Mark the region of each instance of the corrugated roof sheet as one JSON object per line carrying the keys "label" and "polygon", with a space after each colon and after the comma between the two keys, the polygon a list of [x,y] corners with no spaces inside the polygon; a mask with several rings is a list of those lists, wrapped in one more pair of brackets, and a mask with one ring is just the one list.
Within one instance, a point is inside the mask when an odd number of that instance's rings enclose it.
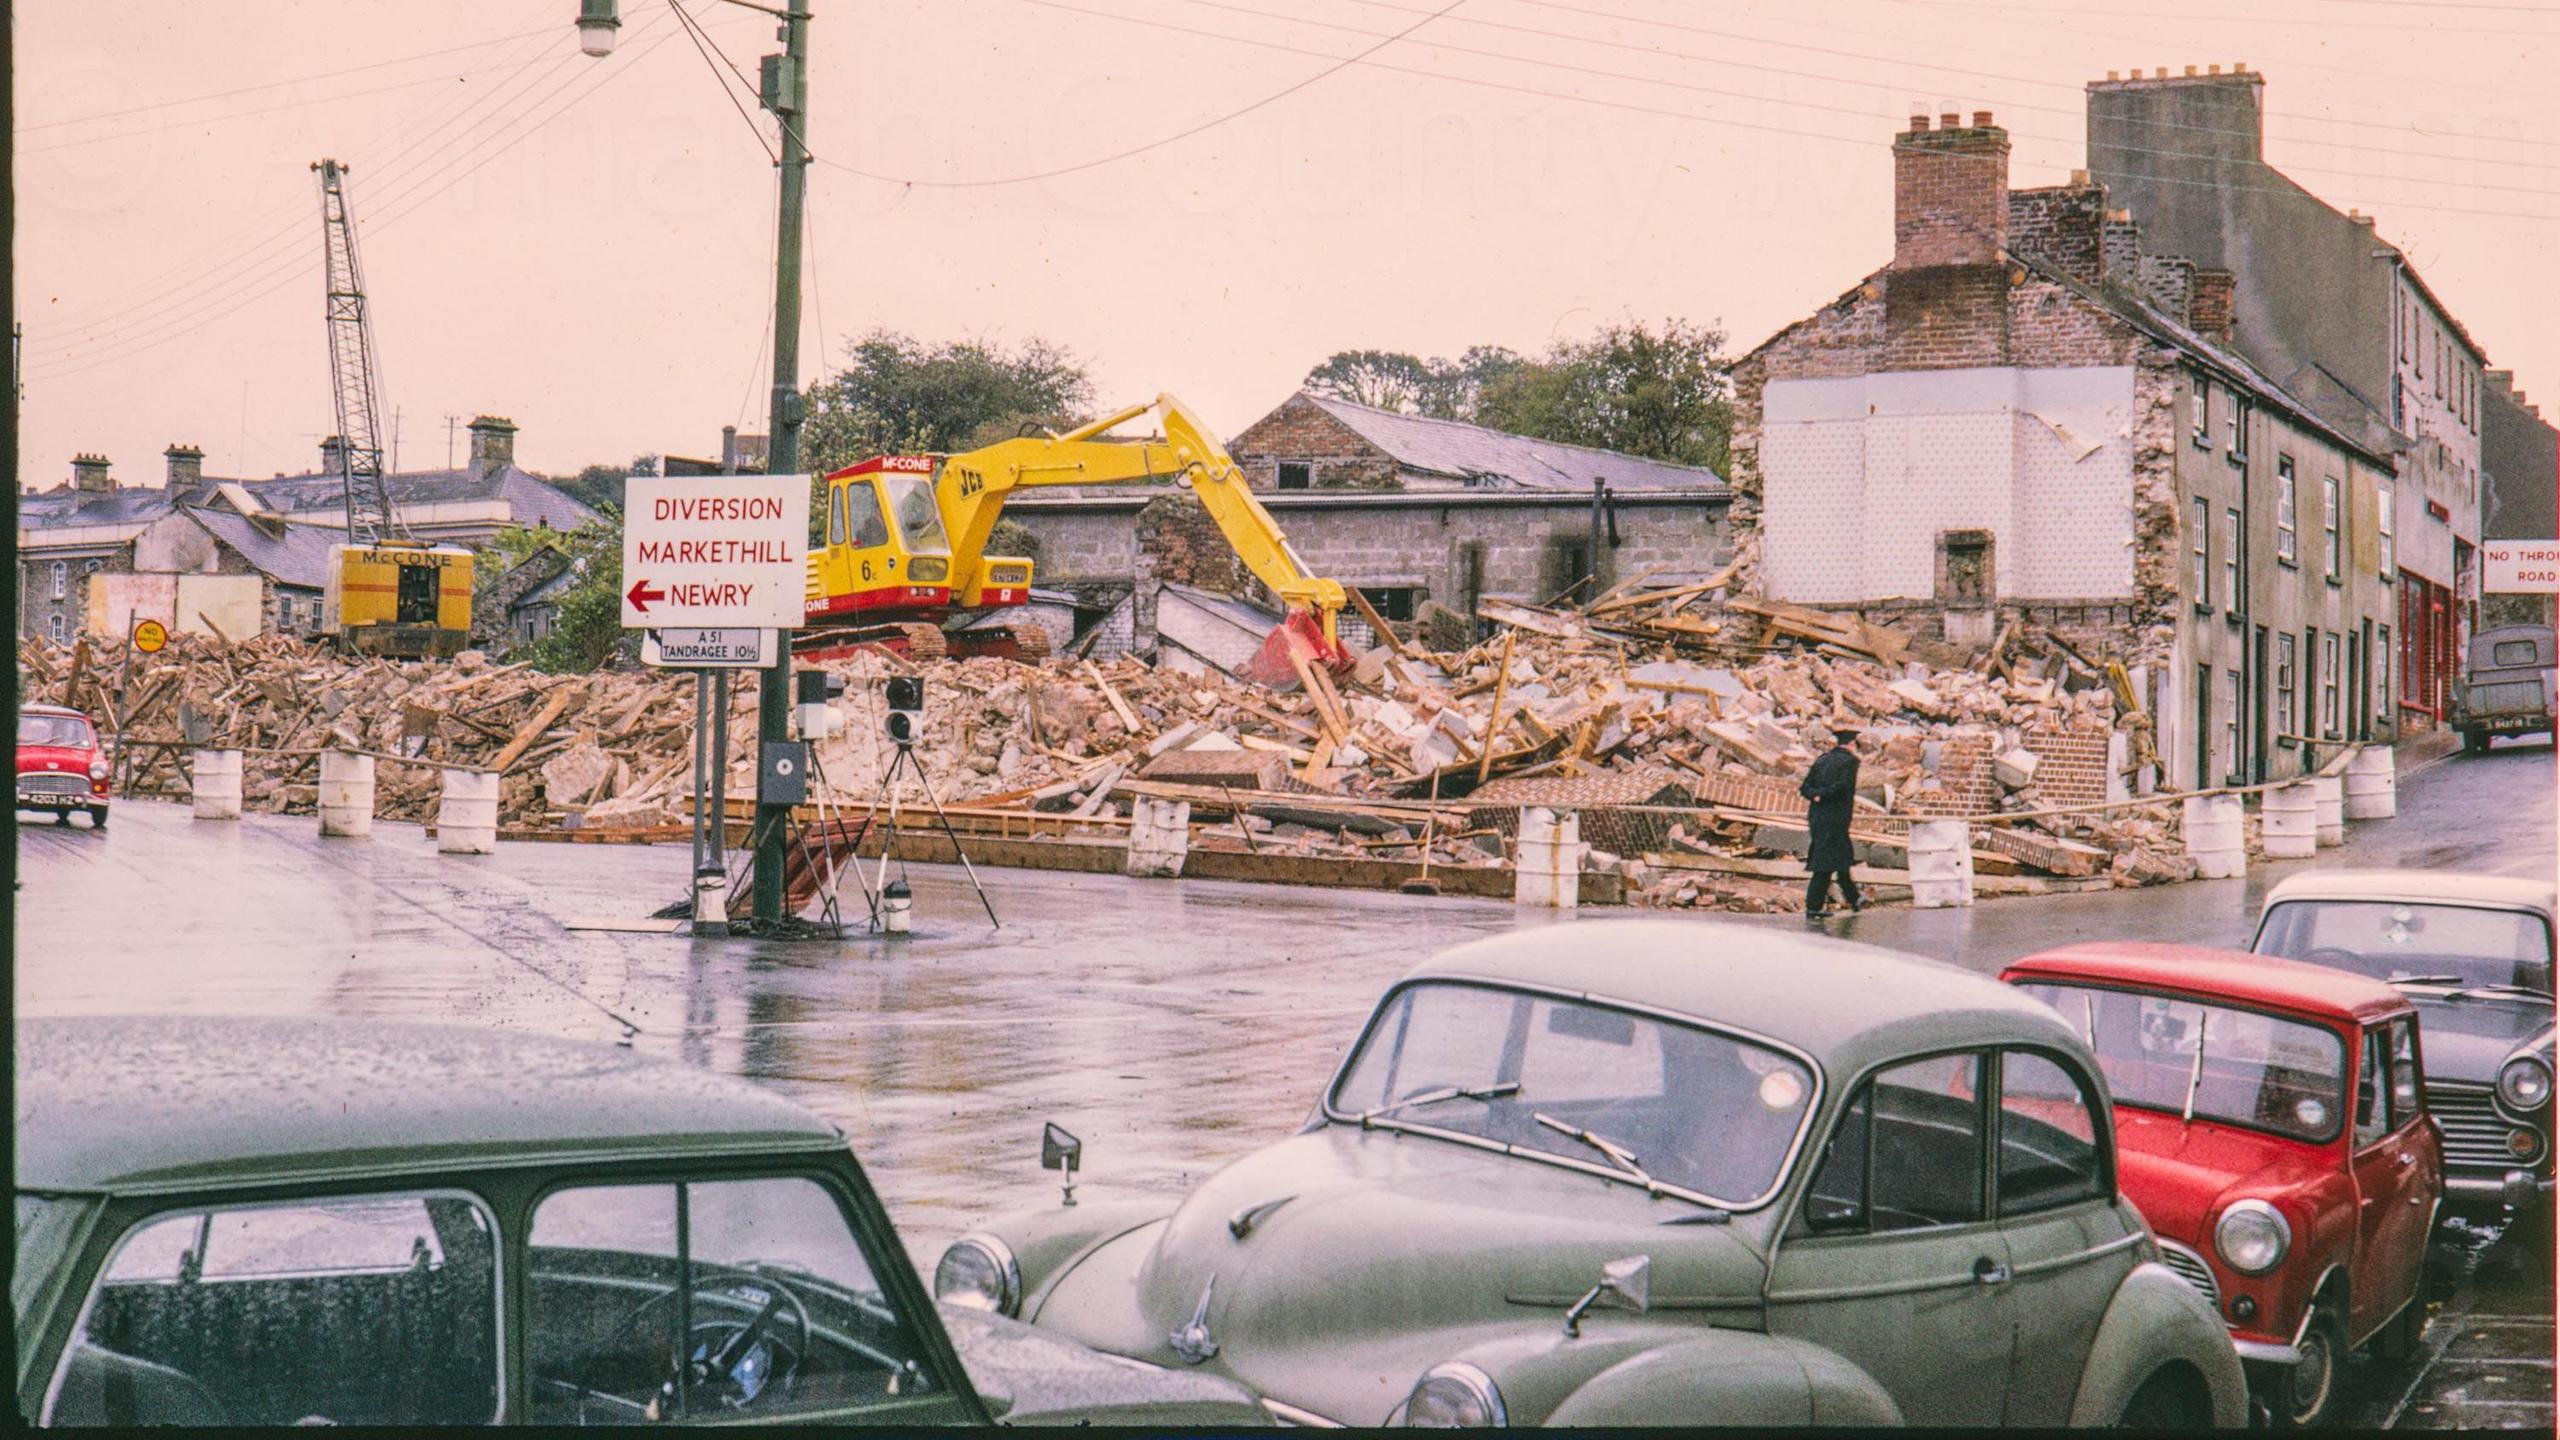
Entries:
{"label": "corrugated roof sheet", "polygon": [[1518,436],[1480,426],[1383,410],[1306,392],[1300,394],[1386,453],[1402,468],[1460,479],[1491,477],[1528,489],[1588,492],[1595,476],[1619,490],[1725,489],[1726,481],[1707,467],[1683,465],[1594,448]]}

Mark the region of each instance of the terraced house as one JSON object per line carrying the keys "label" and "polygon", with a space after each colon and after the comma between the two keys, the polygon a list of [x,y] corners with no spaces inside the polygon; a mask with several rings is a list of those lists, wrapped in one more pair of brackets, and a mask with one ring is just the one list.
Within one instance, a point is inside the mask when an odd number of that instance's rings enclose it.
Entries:
{"label": "terraced house", "polygon": [[1893,258],[1818,312],[1783,329],[1736,363],[1731,528],[1746,587],[1770,598],[1917,623],[1938,639],[1986,644],[2009,618],[2026,617],[2126,672],[2149,729],[2118,740],[2120,754],[2150,755],[2135,783],[2175,789],[2293,775],[2327,761],[2345,741],[2390,736],[2392,631],[2390,453],[2330,423],[2238,350],[2231,337],[2235,273],[2155,250],[2102,182],[2081,171],[2062,186],[2011,191],[2008,133],[1979,113],[1914,118],[1896,139]]}

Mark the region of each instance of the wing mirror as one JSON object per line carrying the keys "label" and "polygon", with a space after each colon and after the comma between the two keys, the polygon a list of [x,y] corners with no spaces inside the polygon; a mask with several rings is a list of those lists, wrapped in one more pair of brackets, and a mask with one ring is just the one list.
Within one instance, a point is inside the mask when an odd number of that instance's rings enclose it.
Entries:
{"label": "wing mirror", "polygon": [[1581,1318],[1595,1306],[1603,1304],[1640,1313],[1648,1312],[1650,1259],[1648,1255],[1632,1255],[1602,1264],[1600,1282],[1574,1302],[1564,1315],[1563,1332],[1567,1338],[1579,1338]]}
{"label": "wing mirror", "polygon": [[1067,1207],[1075,1206],[1075,1176],[1080,1164],[1081,1140],[1052,1121],[1044,1124],[1040,1160],[1042,1168],[1058,1170],[1062,1173],[1063,1191],[1062,1204]]}

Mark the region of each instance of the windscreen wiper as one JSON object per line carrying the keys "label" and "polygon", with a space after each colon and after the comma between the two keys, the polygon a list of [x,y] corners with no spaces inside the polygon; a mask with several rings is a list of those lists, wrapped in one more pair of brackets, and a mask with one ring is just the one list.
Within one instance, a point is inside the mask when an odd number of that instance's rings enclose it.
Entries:
{"label": "windscreen wiper", "polygon": [[1573,1126],[1541,1112],[1532,1112],[1532,1118],[1538,1123],[1577,1140],[1601,1152],[1618,1166],[1651,1190],[1657,1182],[1642,1168],[1633,1152],[1621,1145],[1586,1129]]}
{"label": "windscreen wiper", "polygon": [[1450,1086],[1423,1092],[1361,1112],[1355,1119],[1365,1129],[1374,1118],[1399,1110],[1428,1105],[1461,1098],[1483,1101],[1515,1094],[1522,1088],[1516,1080],[1481,1087]]}

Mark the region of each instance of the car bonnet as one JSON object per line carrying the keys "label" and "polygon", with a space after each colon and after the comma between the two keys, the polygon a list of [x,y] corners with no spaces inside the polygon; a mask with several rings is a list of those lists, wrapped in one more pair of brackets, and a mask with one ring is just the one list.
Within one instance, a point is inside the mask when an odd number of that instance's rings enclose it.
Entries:
{"label": "car bonnet", "polygon": [[[1199,1319],[1218,1348],[1214,1363],[1259,1392],[1348,1422],[1376,1422],[1422,1370],[1478,1339],[1517,1328],[1558,1326],[1562,1310],[1596,1282],[1605,1262],[1640,1253],[1651,1260],[1652,1306],[1710,1324],[1718,1316],[1757,1317],[1766,1270],[1741,1222],[1664,1224],[1707,1214],[1689,1201],[1651,1198],[1638,1186],[1416,1135],[1336,1124],[1263,1150],[1206,1181],[1173,1216],[1138,1272],[1138,1309],[1150,1335],[1170,1338]],[[1149,1359],[1183,1364],[1170,1342]]]}

